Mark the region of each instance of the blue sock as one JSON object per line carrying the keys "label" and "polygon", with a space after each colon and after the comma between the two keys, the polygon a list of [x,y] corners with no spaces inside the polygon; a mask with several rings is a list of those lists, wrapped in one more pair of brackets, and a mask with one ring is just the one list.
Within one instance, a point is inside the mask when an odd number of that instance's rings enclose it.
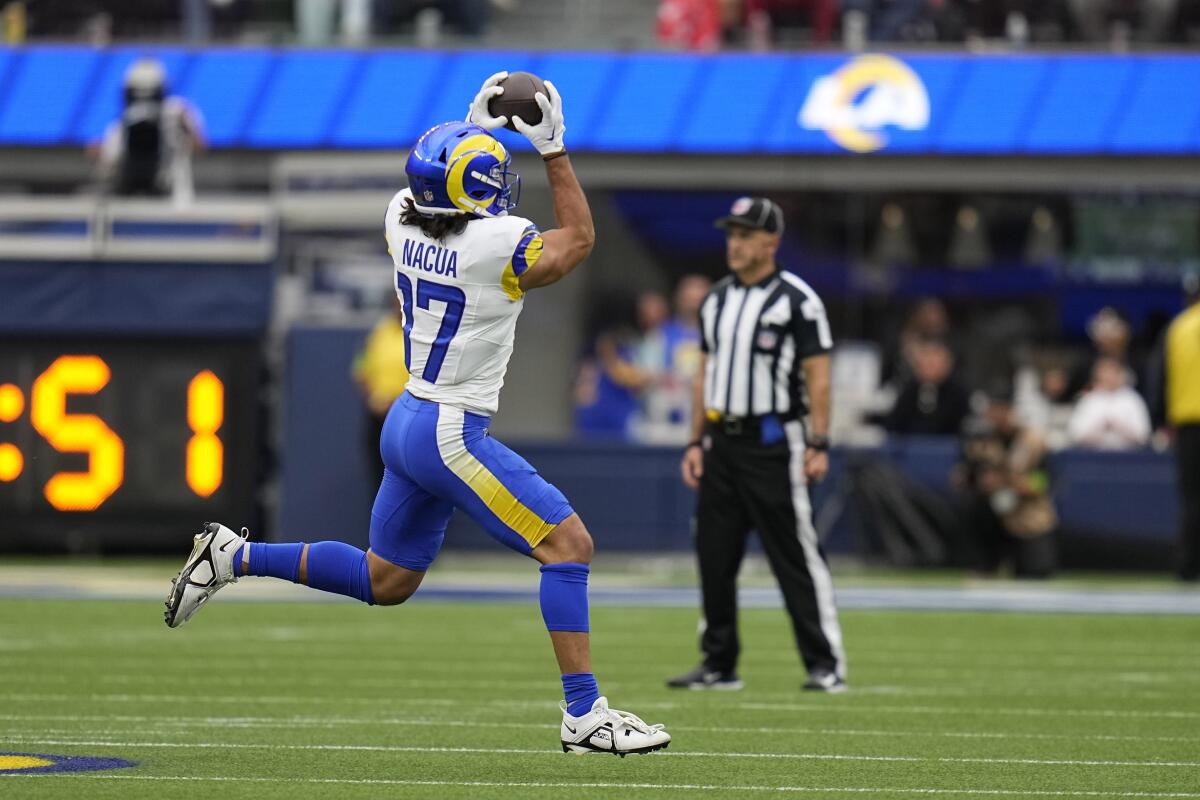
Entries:
{"label": "blue sock", "polygon": [[307,582],[310,587],[351,597],[371,605],[375,602],[371,587],[366,553],[355,547],[338,541],[324,541],[310,545],[306,562]]}
{"label": "blue sock", "polygon": [[599,692],[596,679],[593,673],[569,673],[561,675],[568,712],[571,716],[578,717],[590,711],[595,701],[599,696]]}
{"label": "blue sock", "polygon": [[246,545],[243,544],[238,548],[233,557],[233,573],[235,577],[242,577],[243,573],[242,570],[244,554],[244,549]]}
{"label": "blue sock", "polygon": [[[294,583],[298,582],[299,567],[304,544],[300,543],[269,544],[256,542],[245,545],[249,550],[249,562],[246,574],[254,576],[266,576],[280,578]],[[242,558],[235,553],[235,564],[240,564]]]}
{"label": "blue sock", "polygon": [[[306,563],[307,583],[310,587],[351,597],[369,604],[374,604],[365,552],[343,542],[327,541],[310,544]],[[299,583],[299,567],[304,543],[275,544],[249,543],[249,562],[248,575],[276,577],[295,583]],[[240,576],[241,570],[241,549],[234,557],[235,571]]]}
{"label": "blue sock", "polygon": [[540,607],[546,627],[550,631],[588,632],[590,628],[587,589],[589,567],[586,563],[568,563],[544,564],[540,569],[542,576],[540,586]]}

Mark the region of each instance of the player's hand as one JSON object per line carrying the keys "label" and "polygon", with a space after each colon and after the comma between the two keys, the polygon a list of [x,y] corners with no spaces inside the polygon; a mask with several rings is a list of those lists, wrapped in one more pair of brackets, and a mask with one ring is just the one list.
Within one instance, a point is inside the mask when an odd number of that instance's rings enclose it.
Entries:
{"label": "player's hand", "polygon": [[536,93],[535,99],[542,112],[542,120],[536,125],[529,125],[518,116],[513,116],[512,123],[516,130],[524,135],[544,158],[565,151],[563,140],[565,128],[561,97],[556,87],[547,79],[544,83],[547,93]]}
{"label": "player's hand", "polygon": [[505,88],[496,85],[508,77],[508,71],[502,71],[494,74],[485,80],[476,96],[470,105],[466,121],[490,130],[502,127],[508,123],[507,116],[494,117],[487,107],[492,98],[503,94]]}
{"label": "player's hand", "polygon": [[828,455],[827,451],[808,448],[805,454],[804,471],[808,484],[820,484],[826,476],[829,468]]}
{"label": "player's hand", "polygon": [[703,449],[699,446],[690,446],[685,450],[681,464],[681,474],[685,485],[694,490],[699,488],[700,479],[703,473]]}

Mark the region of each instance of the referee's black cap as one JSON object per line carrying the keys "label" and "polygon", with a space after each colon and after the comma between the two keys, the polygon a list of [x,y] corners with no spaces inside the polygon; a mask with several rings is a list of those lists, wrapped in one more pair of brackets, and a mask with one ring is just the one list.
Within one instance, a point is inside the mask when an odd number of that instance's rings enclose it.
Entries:
{"label": "referee's black cap", "polygon": [[720,228],[736,226],[760,229],[773,234],[782,234],[784,229],[784,219],[782,209],[775,203],[767,198],[753,197],[740,197],[732,204],[729,214],[716,220],[715,225]]}

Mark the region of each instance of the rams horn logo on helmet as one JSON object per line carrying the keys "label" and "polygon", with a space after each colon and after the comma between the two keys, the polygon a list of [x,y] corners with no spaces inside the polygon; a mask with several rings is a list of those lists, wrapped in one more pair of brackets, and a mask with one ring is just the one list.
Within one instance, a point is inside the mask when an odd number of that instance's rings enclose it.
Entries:
{"label": "rams horn logo on helmet", "polygon": [[867,55],[852,60],[834,72],[815,81],[798,115],[798,125],[809,130],[822,130],[838,145],[850,151],[862,153],[873,152],[886,146],[888,139],[882,132],[887,125],[907,130],[920,130],[929,126],[930,106],[927,91],[919,76],[905,63],[893,57],[884,55]]}

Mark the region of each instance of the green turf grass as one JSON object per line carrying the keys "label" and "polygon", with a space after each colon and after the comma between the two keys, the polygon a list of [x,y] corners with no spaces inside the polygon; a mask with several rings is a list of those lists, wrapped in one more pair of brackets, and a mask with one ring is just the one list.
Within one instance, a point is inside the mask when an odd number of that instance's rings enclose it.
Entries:
{"label": "green turf grass", "polygon": [[219,598],[187,626],[170,631],[161,623],[161,606],[149,602],[0,600],[0,750],[136,759],[138,767],[114,772],[0,778],[0,798],[157,798],[183,795],[225,798],[563,798],[962,797],[1200,797],[1200,622],[1196,618],[851,611],[843,614],[852,689],[843,696],[801,694],[802,675],[782,611],[743,612],[745,691],[735,693],[672,692],[661,681],[695,663],[694,610],[597,608],[593,613],[595,672],[614,706],[666,724],[676,738],[667,752],[626,758],[563,755],[557,741],[560,685],[546,634],[535,605],[414,602],[399,608],[367,608],[351,604],[233,603]]}

